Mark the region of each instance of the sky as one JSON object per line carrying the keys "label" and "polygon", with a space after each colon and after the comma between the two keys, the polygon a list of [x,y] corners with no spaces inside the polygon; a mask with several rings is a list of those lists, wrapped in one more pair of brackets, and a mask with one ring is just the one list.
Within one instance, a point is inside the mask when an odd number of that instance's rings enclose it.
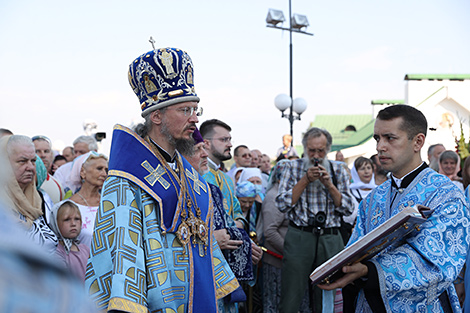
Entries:
{"label": "sky", "polygon": [[[288,16],[289,0],[228,1],[190,0],[171,1],[153,0],[114,1],[0,0],[0,128],[8,128],[17,134],[50,136],[56,149],[71,144],[75,138],[83,134],[83,121],[93,120],[108,137],[102,143],[102,152],[109,153],[113,125],[118,124],[127,126],[141,121],[139,101],[129,86],[127,77],[128,65],[136,58],[152,48],[148,40],[152,35],[158,47],[178,47],[188,52],[194,62],[194,83],[204,111],[199,123],[216,117],[232,126],[233,147],[243,144],[274,157],[276,151],[282,144],[281,137],[290,131],[289,123],[274,106],[274,98],[281,93],[289,94],[289,32],[266,27],[265,19],[269,8],[282,10]],[[293,33],[293,96],[304,98],[309,105],[299,121],[294,121],[294,144],[300,144],[302,134],[318,114],[372,114],[371,99],[405,99],[405,74],[470,74],[470,0],[399,0],[393,1],[371,0],[334,0],[328,1],[292,0],[292,12],[306,15],[311,25],[307,28],[314,36]]]}

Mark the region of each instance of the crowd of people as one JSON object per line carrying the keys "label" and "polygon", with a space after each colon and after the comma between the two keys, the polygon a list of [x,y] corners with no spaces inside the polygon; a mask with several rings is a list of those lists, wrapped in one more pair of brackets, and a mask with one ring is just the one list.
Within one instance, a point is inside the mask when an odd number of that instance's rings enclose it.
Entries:
{"label": "crowd of people", "polygon": [[[465,303],[465,282],[470,280],[470,273],[464,270],[470,238],[469,209],[470,160],[466,159],[461,169],[459,155],[440,144],[431,145],[428,151],[429,165],[421,159],[427,128],[426,118],[418,109],[405,105],[391,106],[379,112],[373,129],[378,153],[368,158],[359,156],[349,168],[339,150],[334,161],[327,158],[332,146],[332,137],[328,130],[312,127],[302,137],[303,153],[300,157],[292,145],[292,136],[285,135],[277,154],[271,157],[246,145],[232,146],[231,127],[219,119],[208,119],[197,127],[202,112],[194,86],[193,65],[189,55],[180,49],[164,48],[143,53],[129,66],[129,81],[140,102],[145,122],[131,129],[121,125],[115,125],[109,156],[99,153],[96,140],[91,136],[80,136],[62,151],[53,151],[50,139],[43,135],[31,137],[15,134],[5,129],[0,130],[2,173],[2,210],[26,235],[20,239],[41,249],[51,264],[47,269],[63,275],[66,271],[82,286],[97,310],[115,312],[430,312],[459,312],[463,306],[470,313],[470,303]],[[370,260],[343,267],[344,276],[328,284],[312,285],[308,276],[314,269],[379,226],[406,207],[419,204],[429,207],[433,212],[418,232],[407,238],[403,245],[386,249]],[[0,252],[5,253],[6,245],[0,245]],[[233,158],[231,169],[225,162]]]}

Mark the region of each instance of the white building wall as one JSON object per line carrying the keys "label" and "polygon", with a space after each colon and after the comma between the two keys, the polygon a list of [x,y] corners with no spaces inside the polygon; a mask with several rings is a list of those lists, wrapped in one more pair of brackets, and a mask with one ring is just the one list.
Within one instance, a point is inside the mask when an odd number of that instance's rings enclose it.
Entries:
{"label": "white building wall", "polygon": [[[443,80],[407,80],[405,86],[405,103],[415,107],[424,113],[427,119],[429,128],[436,129],[428,131],[425,145],[422,150],[422,159],[427,162],[427,149],[431,144],[442,143],[449,150],[455,150],[455,137],[460,138],[460,124],[461,122],[467,143],[469,141],[470,131],[470,80],[459,81]],[[375,146],[375,141],[372,137],[369,141],[361,145],[342,150],[348,164],[351,165],[357,157],[362,156],[369,157],[376,153]],[[380,110],[386,107],[385,105],[373,105],[374,118]],[[328,157],[334,160],[334,155],[332,154]]]}

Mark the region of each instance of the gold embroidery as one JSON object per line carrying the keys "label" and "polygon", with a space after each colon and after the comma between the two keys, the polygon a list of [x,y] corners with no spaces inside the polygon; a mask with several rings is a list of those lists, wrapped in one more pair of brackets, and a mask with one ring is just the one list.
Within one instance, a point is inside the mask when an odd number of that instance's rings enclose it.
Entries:
{"label": "gold embroidery", "polygon": [[177,90],[176,90],[168,92],[168,95],[169,97],[173,97],[181,95],[184,93],[183,90],[179,89]]}
{"label": "gold embroidery", "polygon": [[150,173],[149,175],[145,176],[145,180],[152,186],[158,181],[163,187],[166,191],[170,186],[170,184],[162,177],[165,173],[164,169],[162,168],[160,164],[154,169],[146,159],[141,165],[143,167]]}
{"label": "gold embroidery", "polygon": [[186,173],[187,177],[194,181],[194,190],[196,193],[200,195],[200,188],[202,188],[206,193],[206,185],[202,182],[199,179],[199,175],[197,171],[193,168],[192,167],[192,172],[187,169],[186,168]]}

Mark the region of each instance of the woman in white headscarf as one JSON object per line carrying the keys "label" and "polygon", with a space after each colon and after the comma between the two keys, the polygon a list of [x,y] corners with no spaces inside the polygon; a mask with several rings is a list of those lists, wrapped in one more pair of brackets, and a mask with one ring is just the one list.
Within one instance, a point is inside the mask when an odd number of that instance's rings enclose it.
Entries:
{"label": "woman in white headscarf", "polygon": [[439,173],[444,175],[448,177],[458,188],[464,191],[464,187],[462,182],[462,178],[457,175],[460,170],[460,158],[458,154],[454,151],[450,150],[446,150],[440,154],[439,159]]}
{"label": "woman in white headscarf", "polygon": [[82,243],[90,246],[96,214],[99,204],[101,195],[100,193],[108,172],[108,162],[107,157],[101,154],[92,151],[75,160],[72,170],[69,177],[69,186],[74,186],[76,191],[70,199],[79,207],[82,218],[82,231],[79,237]]}
{"label": "woman in white headscarf", "polygon": [[372,160],[364,157],[360,157],[355,160],[352,170],[351,169],[352,182],[349,187],[352,195],[353,195],[353,201],[355,205],[355,208],[352,215],[348,216],[343,216],[343,220],[347,223],[351,225],[351,228],[355,223],[356,219],[360,202],[376,187]]}

